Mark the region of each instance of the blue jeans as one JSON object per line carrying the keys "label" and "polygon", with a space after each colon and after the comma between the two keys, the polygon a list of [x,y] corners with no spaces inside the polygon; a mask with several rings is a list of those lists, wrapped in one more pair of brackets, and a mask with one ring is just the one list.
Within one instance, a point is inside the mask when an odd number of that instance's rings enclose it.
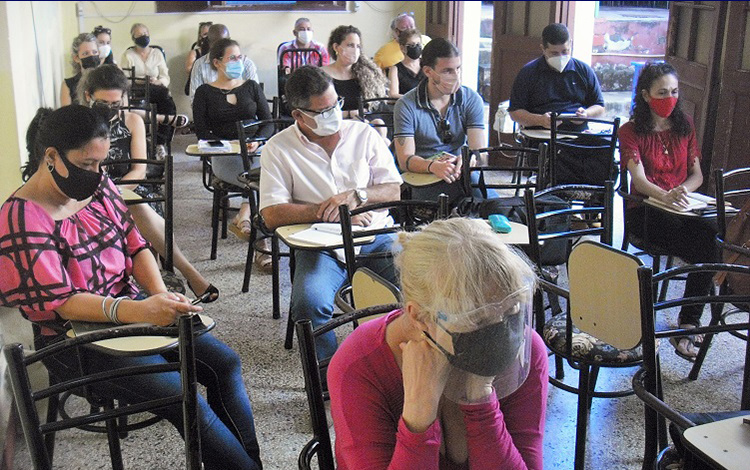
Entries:
{"label": "blue jeans", "polygon": [[[196,368],[198,381],[207,388],[207,397],[198,394],[198,413],[203,461],[206,470],[262,470],[251,405],[242,379],[240,358],[231,348],[207,332],[195,339]],[[181,388],[179,372],[133,376],[96,386],[95,392],[104,397],[110,397],[132,404],[157,397],[178,394]],[[178,352],[172,351],[159,355],[133,357],[115,356],[88,349],[82,349],[90,373],[104,371],[127,366],[164,363],[176,359]],[[63,357],[54,357],[44,362],[52,374],[62,380],[78,376],[79,365],[74,353]],[[153,412],[167,420],[182,434],[183,428],[181,404],[157,410]]]}
{"label": "blue jeans", "polygon": [[[294,321],[310,318],[314,329],[329,321],[332,317],[335,295],[339,288],[347,282],[346,268],[336,257],[332,251],[311,251],[295,250],[295,266],[291,298],[291,314]],[[362,259],[361,265],[367,267],[386,279],[397,285],[397,280],[392,258]],[[316,339],[317,357],[321,359],[331,357],[338,347],[334,332],[330,332]],[[389,252],[394,238],[393,234],[382,234],[377,236],[374,242],[361,247],[361,253]]]}

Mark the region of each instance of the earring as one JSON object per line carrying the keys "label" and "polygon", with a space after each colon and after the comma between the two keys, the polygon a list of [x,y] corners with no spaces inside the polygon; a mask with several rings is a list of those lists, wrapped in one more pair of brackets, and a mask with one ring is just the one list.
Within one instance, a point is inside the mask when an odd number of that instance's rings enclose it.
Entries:
{"label": "earring", "polygon": [[53,172],[54,168],[54,167],[53,163],[48,161],[47,163],[47,167],[50,172]]}

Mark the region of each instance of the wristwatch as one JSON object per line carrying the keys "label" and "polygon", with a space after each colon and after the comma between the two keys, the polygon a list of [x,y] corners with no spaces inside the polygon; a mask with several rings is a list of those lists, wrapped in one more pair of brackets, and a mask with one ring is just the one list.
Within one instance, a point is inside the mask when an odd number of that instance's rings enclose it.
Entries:
{"label": "wristwatch", "polygon": [[366,204],[368,200],[368,196],[366,190],[362,189],[354,189],[354,194],[360,206]]}

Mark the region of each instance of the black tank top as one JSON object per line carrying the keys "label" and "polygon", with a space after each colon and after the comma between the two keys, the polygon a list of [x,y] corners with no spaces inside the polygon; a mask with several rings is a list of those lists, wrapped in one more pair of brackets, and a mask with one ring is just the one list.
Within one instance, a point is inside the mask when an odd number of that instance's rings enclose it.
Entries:
{"label": "black tank top", "polygon": [[77,87],[82,75],[80,72],[79,73],[69,78],[64,79],[67,87],[68,87],[72,103],[75,104],[77,103]]}
{"label": "black tank top", "polygon": [[358,103],[361,93],[360,85],[356,79],[342,80],[334,79],[334,86],[338,96],[344,98],[343,111],[358,110]]}
{"label": "black tank top", "polygon": [[409,91],[417,87],[420,81],[425,77],[421,69],[419,71],[416,75],[401,62],[396,64],[398,80],[399,80],[399,94],[404,95]]}

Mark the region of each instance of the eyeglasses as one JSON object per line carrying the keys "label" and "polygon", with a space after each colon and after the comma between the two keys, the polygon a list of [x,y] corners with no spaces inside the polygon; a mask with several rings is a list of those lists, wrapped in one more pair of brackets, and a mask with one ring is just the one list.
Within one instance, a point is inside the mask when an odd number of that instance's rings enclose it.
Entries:
{"label": "eyeglasses", "polygon": [[451,131],[450,126],[450,122],[446,119],[441,119],[438,123],[438,129],[442,143],[447,144],[453,142],[454,136]]}
{"label": "eyeglasses", "polygon": [[92,107],[99,107],[104,108],[104,107],[115,110],[120,110],[122,106],[122,101],[115,102],[111,102],[100,100],[94,100],[91,104]]}
{"label": "eyeglasses", "polygon": [[227,62],[237,61],[241,61],[243,60],[245,56],[241,54],[237,55],[233,55],[222,58],[222,59],[226,58],[227,60]]}
{"label": "eyeglasses", "polygon": [[336,109],[341,109],[344,104],[344,97],[339,97],[336,104],[331,107],[321,111],[309,110],[310,109],[299,108],[299,110],[304,112],[311,113],[315,115],[319,115],[323,118],[326,119],[330,117]]}

